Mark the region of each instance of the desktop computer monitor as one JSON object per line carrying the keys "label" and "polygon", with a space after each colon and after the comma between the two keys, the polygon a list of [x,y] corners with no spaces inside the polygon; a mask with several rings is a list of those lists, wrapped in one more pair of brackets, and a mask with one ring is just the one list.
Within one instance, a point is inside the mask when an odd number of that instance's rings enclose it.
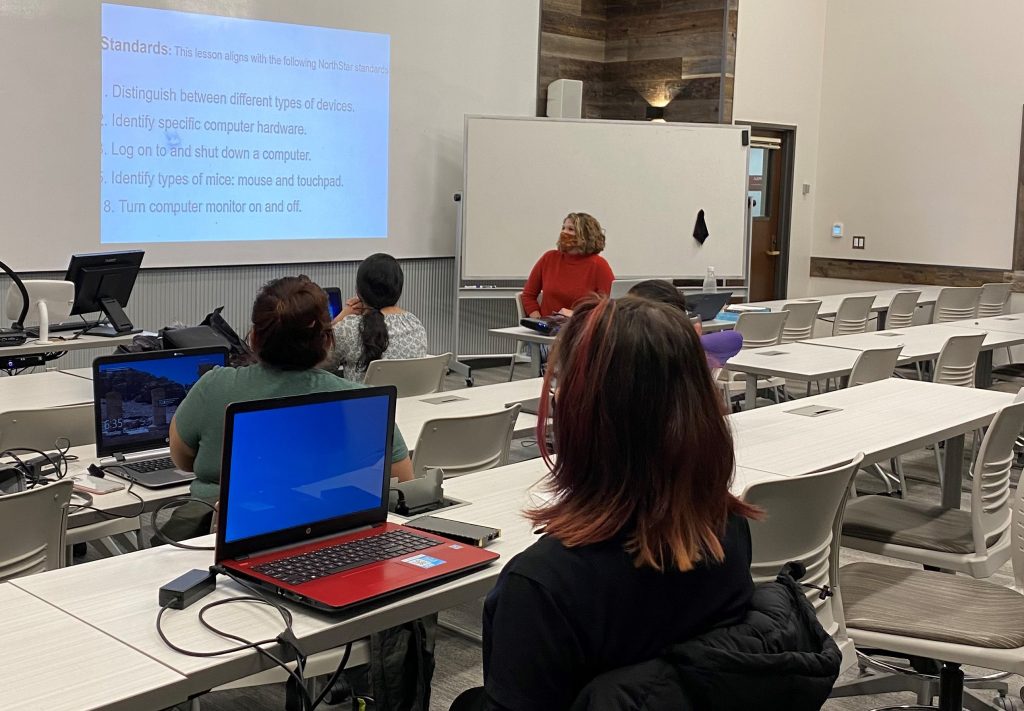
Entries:
{"label": "desktop computer monitor", "polygon": [[75,296],[70,315],[82,315],[102,311],[110,326],[96,326],[88,329],[88,334],[112,336],[123,335],[137,332],[123,310],[129,299],[145,253],[141,250],[123,251],[72,255],[65,279],[75,284]]}

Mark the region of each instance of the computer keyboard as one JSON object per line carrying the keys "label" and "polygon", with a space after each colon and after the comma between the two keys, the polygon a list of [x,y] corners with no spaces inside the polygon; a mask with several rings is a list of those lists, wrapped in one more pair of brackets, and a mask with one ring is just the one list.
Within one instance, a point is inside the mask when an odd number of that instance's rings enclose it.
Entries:
{"label": "computer keyboard", "polygon": [[[98,325],[98,321],[90,321],[75,320],[48,324],[48,329],[50,333],[89,329]],[[36,326],[25,328],[27,334],[33,337],[38,337],[40,329]]]}
{"label": "computer keyboard", "polygon": [[122,464],[123,468],[136,472],[144,473],[174,469],[174,463],[169,456],[164,458]]}
{"label": "computer keyboard", "polygon": [[305,554],[282,559],[253,567],[253,570],[291,585],[297,585],[371,563],[397,557],[438,545],[437,541],[399,530],[392,531],[321,549]]}

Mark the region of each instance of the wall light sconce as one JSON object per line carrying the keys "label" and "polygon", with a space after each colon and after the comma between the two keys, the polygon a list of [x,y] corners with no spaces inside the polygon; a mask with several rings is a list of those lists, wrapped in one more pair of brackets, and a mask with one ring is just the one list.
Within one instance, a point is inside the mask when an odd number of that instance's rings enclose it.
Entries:
{"label": "wall light sconce", "polygon": [[658,106],[648,106],[646,109],[646,119],[653,122],[665,122],[664,113],[665,115],[665,108]]}

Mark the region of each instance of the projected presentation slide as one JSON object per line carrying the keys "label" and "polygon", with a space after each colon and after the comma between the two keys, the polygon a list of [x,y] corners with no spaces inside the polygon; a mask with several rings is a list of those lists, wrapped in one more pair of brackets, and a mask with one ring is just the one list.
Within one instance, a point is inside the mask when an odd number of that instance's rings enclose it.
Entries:
{"label": "projected presentation slide", "polygon": [[388,35],[110,4],[102,5],[101,70],[101,243],[120,243],[359,238],[387,237],[390,45]]}

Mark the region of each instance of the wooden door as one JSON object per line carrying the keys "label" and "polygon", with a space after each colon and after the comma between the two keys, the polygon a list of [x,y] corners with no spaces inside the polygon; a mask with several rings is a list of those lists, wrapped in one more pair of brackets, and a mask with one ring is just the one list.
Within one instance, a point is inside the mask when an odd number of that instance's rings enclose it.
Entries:
{"label": "wooden door", "polygon": [[770,300],[784,296],[777,293],[778,273],[784,254],[784,242],[780,230],[781,221],[783,158],[782,141],[785,135],[780,132],[754,128],[748,182],[748,195],[751,202],[752,227],[751,236],[750,285],[749,301]]}

